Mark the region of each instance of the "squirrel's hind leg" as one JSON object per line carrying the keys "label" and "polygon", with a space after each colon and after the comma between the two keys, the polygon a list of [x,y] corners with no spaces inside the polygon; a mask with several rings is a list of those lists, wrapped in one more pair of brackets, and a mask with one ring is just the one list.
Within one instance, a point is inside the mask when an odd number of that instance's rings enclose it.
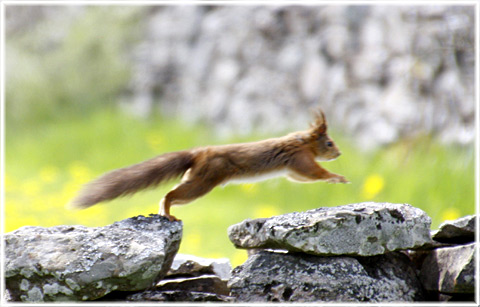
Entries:
{"label": "squirrel's hind leg", "polygon": [[174,216],[170,214],[170,208],[172,204],[171,202],[167,202],[166,196],[160,200],[159,207],[159,215],[167,217],[169,220],[170,221],[180,221],[180,219],[179,219]]}
{"label": "squirrel's hind leg", "polygon": [[204,195],[213,189],[217,185],[221,182],[209,180],[187,180],[189,181],[182,182],[169,192],[165,196],[160,202],[160,207],[159,214],[166,217],[171,221],[180,221],[176,217],[170,214],[170,209],[172,205],[181,205],[186,204]]}

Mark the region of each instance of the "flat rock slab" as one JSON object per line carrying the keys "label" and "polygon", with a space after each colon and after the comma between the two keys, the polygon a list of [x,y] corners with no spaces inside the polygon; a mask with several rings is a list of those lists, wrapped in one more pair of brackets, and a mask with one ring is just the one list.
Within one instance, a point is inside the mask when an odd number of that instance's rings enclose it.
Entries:
{"label": "flat rock slab", "polygon": [[370,256],[383,254],[387,252],[405,249],[415,249],[431,242],[430,233],[431,218],[423,211],[407,204],[380,203],[368,202],[335,207],[324,207],[303,212],[295,212],[264,219],[247,220],[229,227],[228,232],[229,237],[236,247],[243,248],[258,248],[281,249],[319,255],[347,255]]}
{"label": "flat rock slab", "polygon": [[236,302],[385,302],[418,301],[424,300],[424,293],[409,260],[405,255],[398,253],[369,257],[355,257],[339,256],[323,257],[298,253],[294,254],[287,254],[267,252],[261,252],[252,256],[242,265],[234,269],[228,285],[231,291],[230,295],[236,298]]}
{"label": "flat rock slab", "polygon": [[177,254],[167,275],[169,277],[181,276],[182,277],[194,277],[207,274],[213,274],[217,276],[223,280],[229,280],[231,271],[231,266],[230,262],[228,258],[222,258],[218,259],[210,258],[204,258],[191,255],[183,254]]}
{"label": "flat rock slab", "polygon": [[446,294],[457,294],[474,293],[475,287],[475,242],[470,244],[440,248],[430,251],[428,255],[423,262],[420,273],[420,278],[426,290],[439,292]]}
{"label": "flat rock slab", "polygon": [[475,228],[476,216],[472,215],[469,215],[453,221],[447,221],[441,224],[437,231],[433,232],[432,236],[433,240],[444,243],[453,243],[458,244],[467,243],[475,241]]}
{"label": "flat rock slab", "polygon": [[180,290],[171,290],[167,291],[153,290],[148,290],[143,292],[134,294],[127,296],[126,300],[129,301],[141,302],[150,301],[178,302],[234,302],[234,298],[230,296],[219,295],[212,293],[196,292]]}
{"label": "flat rock slab", "polygon": [[139,216],[120,221],[108,226],[92,228],[81,226],[59,226],[47,228],[27,226],[5,235],[5,268],[6,288],[11,299],[15,301],[28,301],[91,300],[99,298],[114,290],[125,291],[143,290],[154,285],[165,276],[178,250],[182,234],[182,222],[170,222],[165,218],[158,215],[153,215],[149,217]]}
{"label": "flat rock slab", "polygon": [[220,295],[229,295],[229,290],[227,286],[227,281],[221,280],[218,276],[214,275],[202,275],[202,276],[182,278],[169,279],[165,279],[159,282],[154,290],[166,291],[167,290],[182,290],[191,292],[195,292],[214,293]]}

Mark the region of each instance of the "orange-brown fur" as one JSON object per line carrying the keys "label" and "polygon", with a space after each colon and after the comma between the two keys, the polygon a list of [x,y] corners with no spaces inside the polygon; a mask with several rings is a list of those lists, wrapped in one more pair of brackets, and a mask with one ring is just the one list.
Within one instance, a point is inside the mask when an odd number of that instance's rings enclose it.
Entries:
{"label": "orange-brown fur", "polygon": [[315,160],[334,160],[341,153],[327,134],[327,125],[324,114],[320,112],[316,117],[315,121],[308,130],[292,133],[282,137],[269,139],[256,142],[216,146],[209,146],[183,151],[167,153],[135,165],[112,171],[87,184],[72,204],[77,207],[88,207],[102,201],[110,200],[120,196],[134,193],[142,189],[155,186],[166,180],[183,175],[181,182],[164,196],[160,203],[160,213],[171,220],[177,219],[169,213],[171,206],[190,202],[206,194],[216,186],[240,179],[254,179],[265,174],[283,171],[289,179],[301,182],[310,182],[321,180],[333,183],[348,183],[345,177],[330,172],[320,166]]}

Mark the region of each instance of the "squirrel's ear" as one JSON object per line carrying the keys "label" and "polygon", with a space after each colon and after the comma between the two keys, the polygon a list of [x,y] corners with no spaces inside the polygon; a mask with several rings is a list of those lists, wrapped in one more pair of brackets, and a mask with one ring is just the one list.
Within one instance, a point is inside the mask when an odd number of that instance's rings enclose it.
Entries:
{"label": "squirrel's ear", "polygon": [[324,112],[322,110],[318,110],[320,111],[315,112],[315,121],[312,127],[315,131],[316,133],[321,134],[325,134],[327,130],[327,123]]}

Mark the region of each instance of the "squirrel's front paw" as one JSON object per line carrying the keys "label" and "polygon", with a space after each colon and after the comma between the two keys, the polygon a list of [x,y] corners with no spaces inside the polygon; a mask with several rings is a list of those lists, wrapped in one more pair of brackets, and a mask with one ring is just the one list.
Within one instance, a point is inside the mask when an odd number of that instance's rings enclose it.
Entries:
{"label": "squirrel's front paw", "polygon": [[343,176],[338,175],[338,176],[333,177],[327,180],[327,182],[332,183],[351,183]]}

